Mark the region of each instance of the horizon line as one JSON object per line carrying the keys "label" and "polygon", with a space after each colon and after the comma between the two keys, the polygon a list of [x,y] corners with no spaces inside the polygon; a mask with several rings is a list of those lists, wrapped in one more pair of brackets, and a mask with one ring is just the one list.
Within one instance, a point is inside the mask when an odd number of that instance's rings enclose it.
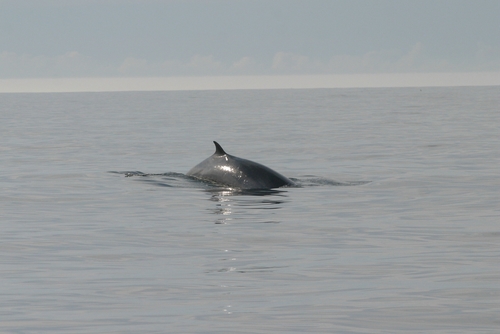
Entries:
{"label": "horizon line", "polygon": [[500,86],[500,72],[434,72],[432,73],[383,73],[349,74],[307,75],[259,75],[225,76],[182,76],[160,77],[84,77],[62,78],[10,78],[0,79],[0,93],[45,93],[68,92],[115,92],[138,91],[179,91],[202,90],[233,90],[256,89],[309,89],[332,88],[369,88],[426,87],[488,86]]}

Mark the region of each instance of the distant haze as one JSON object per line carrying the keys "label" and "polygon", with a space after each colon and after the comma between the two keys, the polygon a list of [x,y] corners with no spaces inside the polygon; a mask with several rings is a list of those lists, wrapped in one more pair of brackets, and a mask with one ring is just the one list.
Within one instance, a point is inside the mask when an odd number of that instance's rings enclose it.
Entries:
{"label": "distant haze", "polygon": [[258,75],[432,72],[500,71],[500,0],[418,0],[342,1],[326,0],[306,1],[284,0],[196,0],[178,1],[54,0],[0,0],[0,78],[138,76],[145,77],[154,76]]}
{"label": "distant haze", "polygon": [[[359,75],[418,73],[474,73],[471,80],[465,79],[464,84],[489,84],[500,81],[500,43],[500,1],[496,0],[377,0],[314,0],[308,1],[286,0],[83,0],[0,0],[0,91],[24,91],[36,81],[26,84],[19,79],[96,78],[260,77],[265,86],[268,77],[299,76],[331,76],[317,81],[311,86],[346,86],[343,75],[356,75],[359,80],[354,86],[367,85]],[[332,85],[332,76],[342,81]],[[279,87],[288,87],[286,78]],[[487,79],[478,82],[482,72]],[[44,83],[34,91],[46,89]],[[420,80],[405,83],[415,86]],[[67,82],[57,84],[64,88]]]}

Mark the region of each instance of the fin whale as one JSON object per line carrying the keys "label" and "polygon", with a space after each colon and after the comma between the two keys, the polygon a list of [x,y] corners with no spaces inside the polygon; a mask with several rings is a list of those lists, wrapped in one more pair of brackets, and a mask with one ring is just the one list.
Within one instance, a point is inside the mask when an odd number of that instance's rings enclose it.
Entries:
{"label": "fin whale", "polygon": [[226,153],[218,143],[214,141],[216,149],[215,153],[188,171],[187,175],[200,179],[209,181],[233,188],[244,189],[268,189],[277,188],[285,186],[296,186],[293,182],[284,176],[269,168],[261,164],[234,156]]}

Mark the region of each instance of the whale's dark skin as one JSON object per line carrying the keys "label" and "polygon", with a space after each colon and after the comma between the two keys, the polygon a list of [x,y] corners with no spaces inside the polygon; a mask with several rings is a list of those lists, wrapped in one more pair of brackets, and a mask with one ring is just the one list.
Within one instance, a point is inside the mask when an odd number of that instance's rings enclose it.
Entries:
{"label": "whale's dark skin", "polygon": [[209,181],[232,188],[243,189],[268,189],[277,188],[285,186],[296,186],[293,182],[284,176],[269,168],[261,164],[227,154],[219,144],[215,142],[216,150],[214,154],[191,169],[186,175]]}

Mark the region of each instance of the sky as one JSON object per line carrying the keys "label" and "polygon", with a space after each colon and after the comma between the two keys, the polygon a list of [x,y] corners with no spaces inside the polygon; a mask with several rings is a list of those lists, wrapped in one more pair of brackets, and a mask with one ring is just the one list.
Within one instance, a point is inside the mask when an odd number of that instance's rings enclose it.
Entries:
{"label": "sky", "polygon": [[239,76],[297,76],[421,73],[500,73],[500,0],[243,0],[0,0],[0,81],[38,78],[113,78]]}

